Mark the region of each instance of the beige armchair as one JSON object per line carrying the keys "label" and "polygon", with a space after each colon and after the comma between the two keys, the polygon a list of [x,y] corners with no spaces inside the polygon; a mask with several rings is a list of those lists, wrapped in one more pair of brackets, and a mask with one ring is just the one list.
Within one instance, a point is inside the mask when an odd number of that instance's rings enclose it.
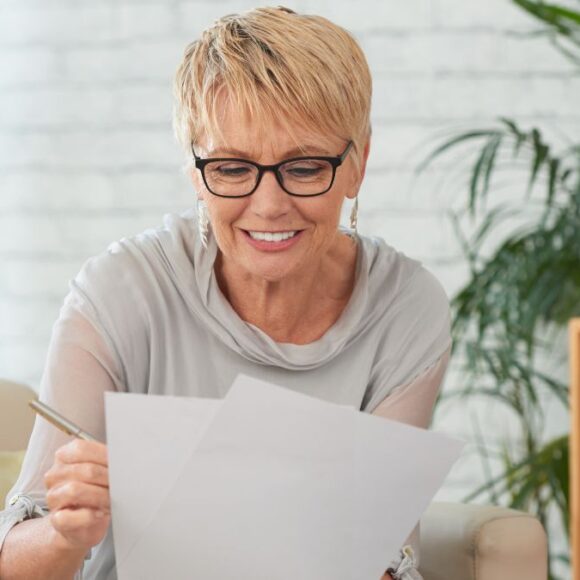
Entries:
{"label": "beige armchair", "polygon": [[547,539],[543,527],[535,517],[519,511],[498,507],[453,503],[433,502],[421,519],[420,570],[426,580],[547,580]]}
{"label": "beige armchair", "polygon": [[28,406],[28,401],[36,396],[35,392],[28,387],[17,383],[0,380],[0,509],[3,509],[5,496],[10,490],[18,475],[34,422],[34,414]]}
{"label": "beige armchair", "polygon": [[[428,509],[421,520],[421,562],[420,569],[425,580],[547,580],[547,543],[543,528],[535,518],[522,512],[496,507],[434,502]],[[26,403],[36,394],[26,386],[0,380],[0,455],[14,453],[25,449],[33,426],[34,415]],[[15,479],[18,472],[4,475]],[[0,473],[0,484],[4,474]]]}
{"label": "beige armchair", "polygon": [[0,451],[18,451],[26,449],[35,419],[34,413],[28,405],[28,401],[36,397],[36,393],[31,388],[21,384],[0,379]]}

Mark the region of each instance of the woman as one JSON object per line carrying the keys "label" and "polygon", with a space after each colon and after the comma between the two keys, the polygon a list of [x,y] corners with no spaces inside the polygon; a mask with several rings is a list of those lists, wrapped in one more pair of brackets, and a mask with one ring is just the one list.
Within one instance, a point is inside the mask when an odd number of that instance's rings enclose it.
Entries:
{"label": "woman", "polygon": [[[379,240],[356,234],[356,204],[369,153],[371,81],[366,59],[348,32],[320,17],[299,15],[284,8],[261,8],[245,14],[225,17],[203,33],[202,38],[187,47],[175,80],[174,130],[190,161],[187,168],[199,201],[198,212],[166,216],[163,227],[113,244],[106,252],[88,261],[73,281],[54,330],[41,387],[41,398],[100,439],[105,440],[103,393],[108,390],[221,398],[240,372],[331,401],[353,405],[364,411],[427,428],[450,349],[448,301],[438,282],[420,265]],[[40,419],[35,425],[20,478],[12,490],[0,524],[0,576],[8,578],[54,578],[116,578],[111,532],[106,445],[69,439]],[[417,579],[417,532],[383,578]],[[350,231],[338,226],[344,198],[355,200]]]}

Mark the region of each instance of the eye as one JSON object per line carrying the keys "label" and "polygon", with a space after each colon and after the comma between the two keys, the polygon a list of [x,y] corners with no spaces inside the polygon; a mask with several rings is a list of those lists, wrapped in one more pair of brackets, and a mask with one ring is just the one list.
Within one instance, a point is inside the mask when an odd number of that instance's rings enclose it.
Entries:
{"label": "eye", "polygon": [[323,169],[322,167],[300,166],[295,166],[287,169],[287,173],[288,173],[296,177],[307,177],[314,176],[321,172]]}
{"label": "eye", "polygon": [[283,173],[288,179],[292,179],[303,182],[307,181],[311,182],[315,180],[327,179],[328,175],[332,173],[332,166],[323,160],[305,159],[289,163],[283,166]]}
{"label": "eye", "polygon": [[224,164],[219,166],[211,169],[224,177],[239,177],[244,176],[251,172],[251,168],[249,166],[240,164]]}

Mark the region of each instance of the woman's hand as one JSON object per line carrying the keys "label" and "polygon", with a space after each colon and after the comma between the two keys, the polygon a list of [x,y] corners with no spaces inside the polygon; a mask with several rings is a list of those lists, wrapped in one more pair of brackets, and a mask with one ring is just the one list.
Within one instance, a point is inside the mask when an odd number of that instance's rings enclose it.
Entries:
{"label": "woman's hand", "polygon": [[63,547],[75,550],[82,549],[87,550],[101,541],[105,535],[110,523],[110,503],[107,447],[103,443],[76,439],[58,448],[53,465],[45,474],[44,479],[47,490],[47,502],[50,512],[50,521],[56,533],[56,541]]}

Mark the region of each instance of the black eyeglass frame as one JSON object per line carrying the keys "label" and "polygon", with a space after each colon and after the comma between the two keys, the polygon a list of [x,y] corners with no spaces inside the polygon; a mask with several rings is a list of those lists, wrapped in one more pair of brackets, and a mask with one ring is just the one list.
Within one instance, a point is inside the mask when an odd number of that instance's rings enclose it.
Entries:
{"label": "black eyeglass frame", "polygon": [[[341,166],[353,145],[353,141],[351,139],[342,153],[336,156],[304,156],[291,158],[272,165],[263,165],[246,159],[238,158],[201,158],[197,156],[193,148],[193,142],[191,147],[195,162],[195,167],[200,170],[205,186],[211,194],[221,197],[228,198],[239,198],[246,197],[254,193],[258,187],[266,171],[272,171],[275,175],[277,181],[281,188],[289,195],[296,197],[315,197],[328,192],[332,187],[335,179],[337,167]],[[240,195],[226,195],[215,193],[208,185],[205,174],[205,167],[210,163],[219,161],[239,162],[251,165],[257,168],[258,174],[254,188],[248,193]],[[324,191],[313,194],[299,194],[293,193],[287,190],[284,185],[282,176],[279,170],[284,164],[303,160],[312,160],[325,161],[330,163],[333,169],[332,177],[329,185]]]}

